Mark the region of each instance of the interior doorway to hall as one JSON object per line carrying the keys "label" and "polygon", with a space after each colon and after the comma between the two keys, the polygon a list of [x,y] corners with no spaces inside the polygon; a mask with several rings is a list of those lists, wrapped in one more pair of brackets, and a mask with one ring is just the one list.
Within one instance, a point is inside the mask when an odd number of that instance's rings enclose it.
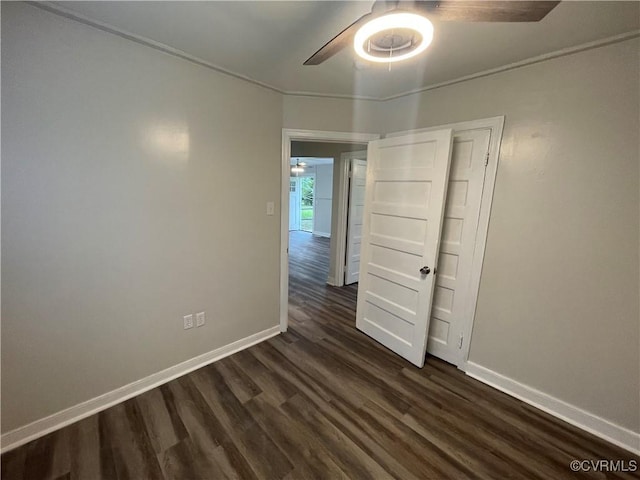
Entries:
{"label": "interior doorway to hall", "polygon": [[[342,214],[343,222],[336,219],[332,222],[344,230],[332,232],[329,265],[300,256],[297,263],[282,263],[284,273],[290,264],[292,275],[281,275],[281,329],[285,331],[294,311],[305,319],[314,307],[329,302],[335,307],[345,308],[354,313],[354,326],[417,366],[423,366],[427,352],[461,368],[466,365],[479,287],[504,117],[495,117],[411,131],[390,133],[384,139],[368,138],[368,149],[351,157],[340,156],[342,166],[351,165],[352,171],[335,169],[342,178],[333,185],[340,196],[335,210],[342,212],[360,209],[366,219],[358,226],[347,225],[347,213]],[[344,231],[354,232],[354,240],[359,227],[363,258],[360,262],[359,248],[352,249],[358,285],[356,290],[345,281],[349,254],[333,246],[346,244]],[[309,131],[285,131],[283,135],[283,187],[287,186],[290,152],[295,136],[308,137]],[[305,255],[313,250],[309,244],[297,251],[289,249],[289,239],[283,230],[283,259],[293,259],[298,252]],[[365,188],[354,188],[353,167],[357,160],[362,161],[366,178],[361,180]],[[337,296],[348,293],[349,289],[363,293],[357,306]],[[329,269],[326,283],[347,288],[328,288],[323,281],[322,267]],[[286,228],[287,214],[284,210],[281,227]],[[284,202],[288,192],[282,188]],[[427,221],[434,227],[426,229]]]}
{"label": "interior doorway to hall", "polygon": [[[358,229],[359,221],[349,225],[348,214],[361,213],[361,209],[349,210],[349,180],[350,158],[345,158],[353,151],[366,151],[366,145],[358,144],[298,141],[292,141],[291,146],[289,181],[289,268],[290,286],[303,281],[308,285],[313,284],[314,288],[324,289],[328,286],[345,286],[345,265],[351,263],[352,268],[358,265],[347,261],[347,249],[353,257],[355,253],[353,240],[349,249],[348,234],[354,235],[354,228]],[[349,284],[357,283],[357,279],[350,278]]]}

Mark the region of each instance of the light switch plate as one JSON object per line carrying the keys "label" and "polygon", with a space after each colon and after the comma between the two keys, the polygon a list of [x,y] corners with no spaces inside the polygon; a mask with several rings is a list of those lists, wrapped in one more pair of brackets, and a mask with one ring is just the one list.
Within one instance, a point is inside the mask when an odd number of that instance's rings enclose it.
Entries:
{"label": "light switch plate", "polygon": [[269,201],[266,205],[266,214],[270,216],[274,215],[275,211],[275,204],[273,201]]}
{"label": "light switch plate", "polygon": [[206,320],[205,316],[205,312],[201,312],[196,314],[196,326],[199,327],[203,326],[204,325]]}
{"label": "light switch plate", "polygon": [[190,314],[183,317],[184,325],[184,329],[188,329],[193,328],[193,316],[194,315]]}

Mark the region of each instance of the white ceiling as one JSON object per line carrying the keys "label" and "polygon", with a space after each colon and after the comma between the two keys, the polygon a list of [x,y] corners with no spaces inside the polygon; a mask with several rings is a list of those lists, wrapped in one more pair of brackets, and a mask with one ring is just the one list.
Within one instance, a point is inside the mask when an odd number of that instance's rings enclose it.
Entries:
{"label": "white ceiling", "polygon": [[157,2],[153,1],[133,2],[55,2],[47,5],[76,13],[90,21],[97,21],[118,30],[158,42],[223,69],[267,85],[286,93],[303,92],[326,95],[385,98],[467,76],[559,50],[638,30],[640,26],[640,2],[586,2],[565,0],[539,23],[488,23],[434,22],[435,34],[434,41],[425,54],[415,59],[388,67],[356,62],[352,49],[346,49],[319,66],[302,66],[303,62],[327,41],[356,19],[371,10],[372,1],[341,2],[309,1]]}

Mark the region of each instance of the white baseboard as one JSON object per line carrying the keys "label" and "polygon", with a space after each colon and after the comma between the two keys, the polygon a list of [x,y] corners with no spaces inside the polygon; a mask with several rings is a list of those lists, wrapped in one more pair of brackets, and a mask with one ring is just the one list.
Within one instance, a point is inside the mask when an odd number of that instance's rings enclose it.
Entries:
{"label": "white baseboard", "polygon": [[13,430],[0,436],[1,454],[61,428],[83,419],[181,376],[275,336],[280,333],[280,326],[278,325],[239,340],[181,363],[119,388]]}
{"label": "white baseboard", "polygon": [[337,286],[337,284],[336,279],[332,276],[328,276],[326,284],[333,286]]}
{"label": "white baseboard", "polygon": [[326,232],[313,231],[312,234],[315,236],[323,237],[328,238],[332,237],[331,236],[331,234]]}
{"label": "white baseboard", "polygon": [[524,384],[472,362],[466,362],[465,371],[467,375],[499,390],[556,417],[588,432],[635,454],[640,456],[640,433],[622,427],[600,417]]}

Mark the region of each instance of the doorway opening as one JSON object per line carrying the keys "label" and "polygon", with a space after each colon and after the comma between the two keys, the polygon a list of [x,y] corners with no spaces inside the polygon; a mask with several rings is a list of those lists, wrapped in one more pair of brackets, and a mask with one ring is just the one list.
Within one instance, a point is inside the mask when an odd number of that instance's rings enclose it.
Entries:
{"label": "doorway opening", "polygon": [[288,324],[289,301],[290,283],[296,282],[297,286],[303,285],[306,290],[314,289],[319,295],[327,291],[328,285],[345,284],[336,281],[336,271],[341,265],[343,273],[346,259],[347,224],[346,219],[347,198],[344,190],[345,172],[343,154],[355,151],[365,151],[370,140],[378,139],[379,135],[291,130],[283,130],[283,187],[281,222],[282,227],[281,290],[281,330],[285,332]]}
{"label": "doorway opening", "polygon": [[[362,222],[362,205],[364,201],[364,194],[360,195],[359,204],[361,208],[348,208],[352,202],[351,193],[352,176],[350,171],[354,158],[366,159],[366,145],[362,144],[293,141],[291,145],[292,151],[291,164],[289,212],[289,227],[290,241],[289,250],[290,260],[304,247],[303,242],[308,243],[307,248],[323,258],[318,262],[316,276],[319,288],[325,288],[327,284],[338,287],[345,285],[345,265],[349,265],[356,273],[351,275],[349,284],[357,282],[360,226]],[[357,192],[364,191],[364,170],[361,166],[357,168],[359,186]],[[359,215],[359,220],[350,223],[348,219]],[[348,261],[349,255],[356,261]],[[311,248],[311,242],[318,248]]]}
{"label": "doorway opening", "polygon": [[[425,305],[419,316],[423,325],[420,335],[427,351],[465,370],[469,352],[495,180],[504,116],[422,129],[387,134],[385,140],[372,144],[369,150],[375,163],[367,166],[372,176],[363,183],[369,211],[363,208],[366,231],[362,231],[363,267],[355,269],[365,273],[358,281],[367,283],[358,296],[358,312],[365,303],[380,307],[368,316],[366,321],[385,325],[385,331],[390,331],[391,325],[381,311],[401,317],[402,312],[419,313],[410,306],[415,299],[394,286],[405,280],[419,292],[418,283],[427,285]],[[443,167],[451,174],[439,180],[436,194],[441,210],[435,222],[443,228],[429,229],[424,239],[415,237],[425,229],[413,228],[406,219],[421,218],[423,192],[414,172],[404,172],[423,162],[417,148],[392,157],[385,153],[385,161],[380,164],[381,149],[401,147],[415,142],[424,143],[427,153],[427,144],[435,143],[438,130],[442,136],[447,131],[450,156]],[[339,141],[329,132],[312,132],[283,130],[283,164],[288,170],[293,141]],[[350,181],[353,174],[342,156],[340,166],[334,169],[341,174],[335,188],[340,194],[337,204],[338,211],[346,212],[357,203],[348,197],[355,187]],[[283,261],[281,265],[281,330],[286,331],[288,319],[288,279],[289,235],[283,237]],[[326,282],[332,285],[340,285],[348,269],[346,240],[343,253],[330,247],[329,275]],[[346,236],[347,231],[356,232],[357,228],[347,224],[347,213],[344,223],[338,221],[332,238]],[[318,273],[321,264],[311,264],[303,274],[303,283]],[[424,363],[418,352],[411,361],[417,364]],[[430,245],[428,254],[417,250],[418,243],[422,248]],[[397,253],[406,250],[410,262]],[[358,248],[350,250],[358,253],[355,264],[360,265]],[[288,220],[287,212],[283,212],[283,227]],[[406,358],[400,347],[392,349]],[[429,167],[422,168],[419,173],[428,173]],[[385,283],[384,275],[394,277]],[[397,327],[406,329],[405,322]],[[298,264],[301,268],[308,259]],[[366,331],[356,322],[359,330]],[[434,132],[425,136],[422,132]]]}

